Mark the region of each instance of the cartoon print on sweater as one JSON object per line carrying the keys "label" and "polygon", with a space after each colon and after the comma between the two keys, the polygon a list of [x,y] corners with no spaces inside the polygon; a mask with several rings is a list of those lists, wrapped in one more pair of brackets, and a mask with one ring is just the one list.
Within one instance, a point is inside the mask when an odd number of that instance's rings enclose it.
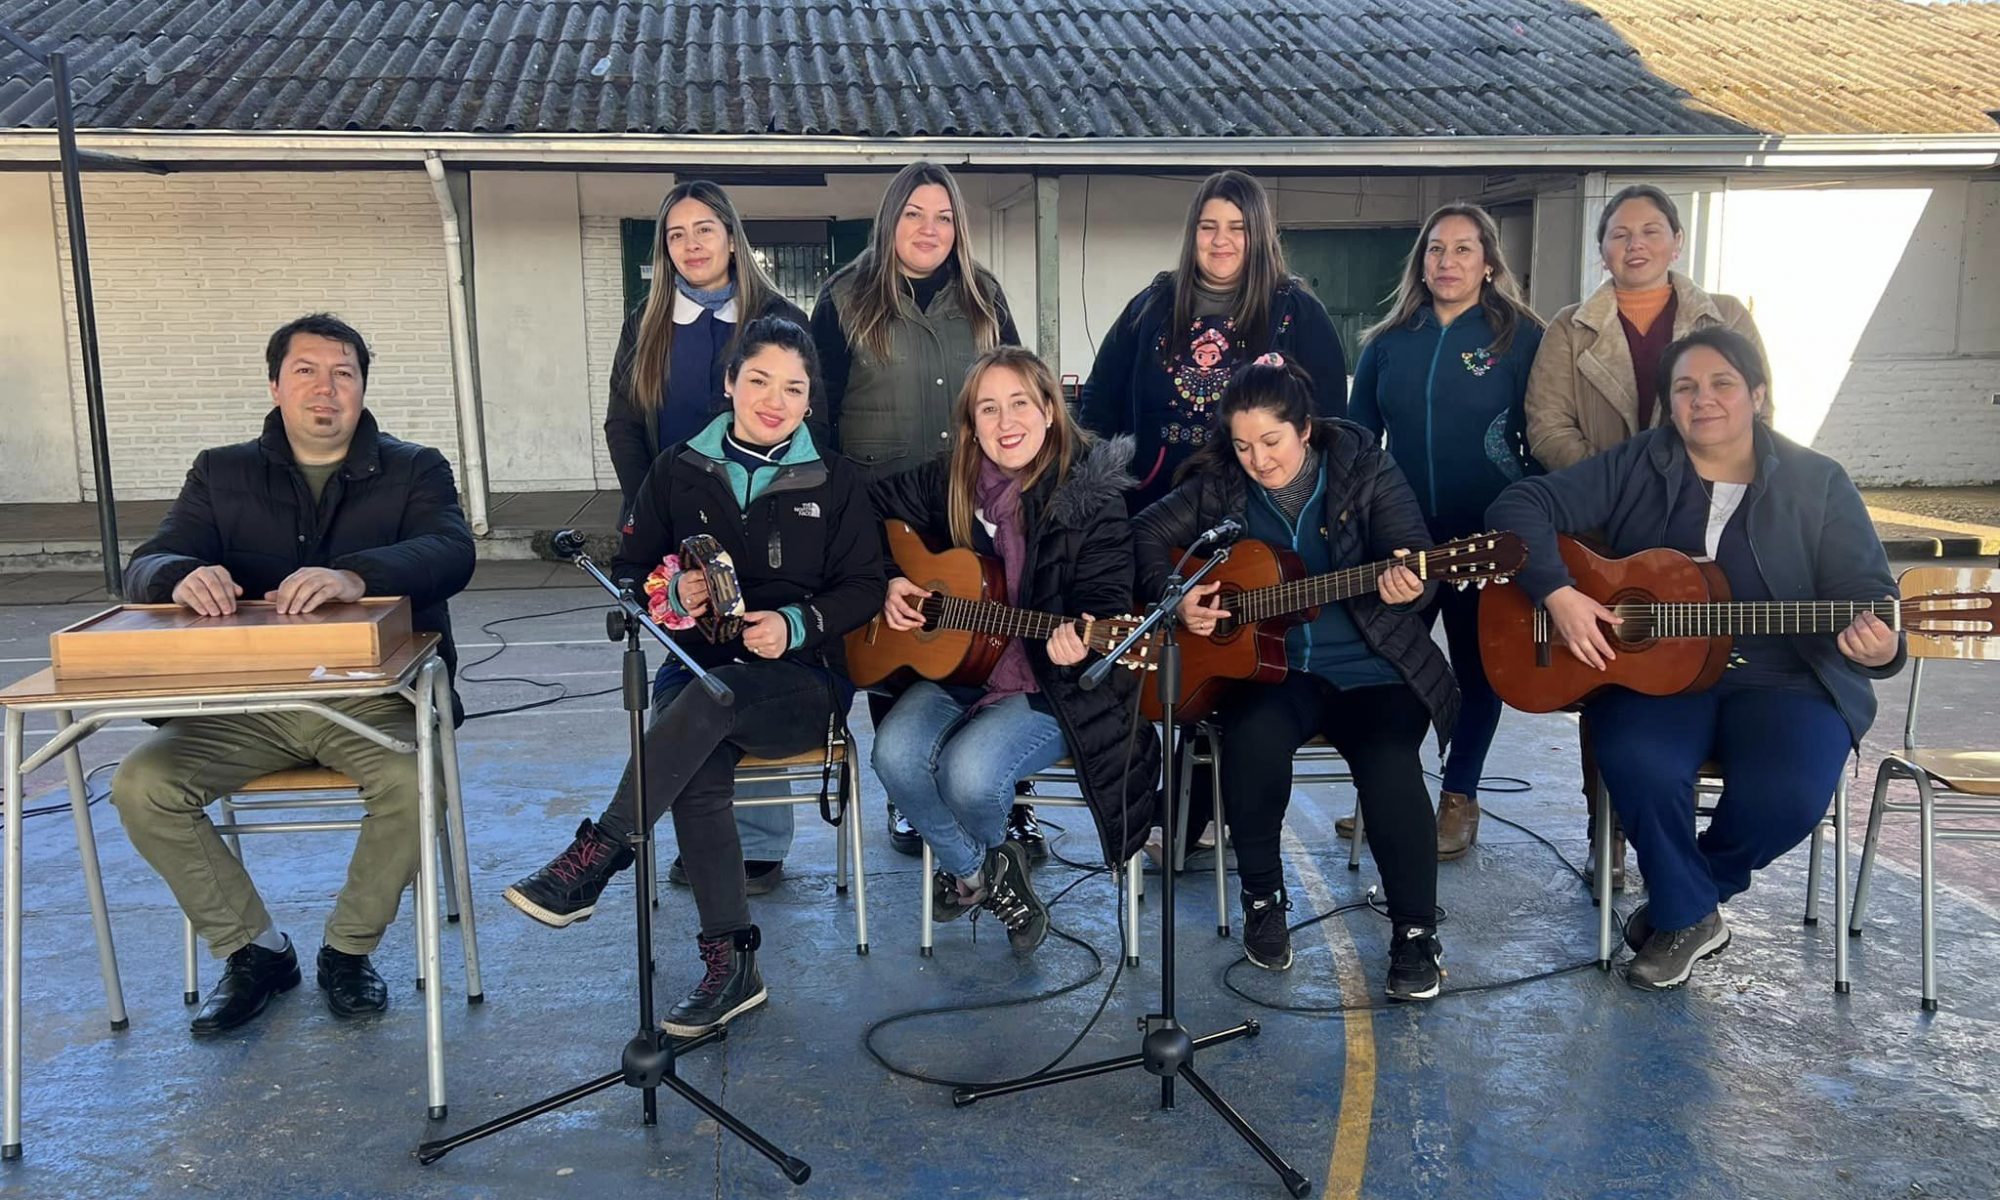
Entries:
{"label": "cartoon print on sweater", "polygon": [[[1173,395],[1160,436],[1166,444],[1204,445],[1210,430],[1213,407],[1220,399],[1232,374],[1242,360],[1233,317],[1210,316],[1197,319],[1190,324],[1185,350],[1172,357]],[[1282,334],[1292,321],[1288,312],[1276,332]]]}

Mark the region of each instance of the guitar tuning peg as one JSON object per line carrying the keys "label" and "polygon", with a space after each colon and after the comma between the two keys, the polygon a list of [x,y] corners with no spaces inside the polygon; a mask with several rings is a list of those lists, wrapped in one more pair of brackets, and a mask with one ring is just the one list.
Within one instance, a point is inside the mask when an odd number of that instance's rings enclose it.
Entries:
{"label": "guitar tuning peg", "polygon": [[1487,585],[1488,581],[1484,579],[1480,579],[1476,585],[1478,590],[1483,590]]}

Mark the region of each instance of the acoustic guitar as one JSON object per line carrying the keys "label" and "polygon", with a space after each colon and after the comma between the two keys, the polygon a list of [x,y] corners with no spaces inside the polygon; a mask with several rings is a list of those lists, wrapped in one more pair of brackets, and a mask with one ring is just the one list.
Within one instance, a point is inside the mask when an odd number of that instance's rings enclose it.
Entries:
{"label": "acoustic guitar", "polygon": [[[1076,625],[1086,647],[1104,654],[1117,647],[1139,623],[1129,615],[1089,620],[1007,606],[1004,566],[996,559],[962,548],[933,549],[915,529],[899,519],[885,522],[891,556],[904,576],[930,593],[917,604],[926,621],[918,630],[897,631],[879,613],[866,625],[845,635],[848,675],[859,688],[917,677],[951,685],[984,684],[1010,641],[1015,638],[1045,640],[1064,624]],[[1150,636],[1135,645],[1122,662],[1129,669],[1156,669],[1155,642]]]}
{"label": "acoustic guitar", "polygon": [[1492,590],[1480,598],[1480,647],[1489,681],[1503,701],[1522,711],[1545,712],[1575,706],[1606,687],[1621,686],[1650,696],[1702,691],[1716,683],[1728,665],[1733,635],[1837,634],[1863,612],[1874,613],[1893,629],[1939,637],[1991,637],[2000,632],[1994,595],[1974,592],[1940,592],[1912,598],[1853,601],[1733,601],[1720,566],[1663,547],[1620,558],[1602,557],[1568,536],[1558,538],[1561,557],[1578,589],[1622,618],[1622,624],[1605,630],[1616,656],[1601,673],[1580,661],[1564,647],[1548,613],[1521,589]]}
{"label": "acoustic guitar", "polygon": [[[1176,706],[1176,721],[1192,723],[1209,716],[1227,690],[1236,682],[1278,682],[1287,672],[1285,638],[1289,627],[1312,620],[1320,606],[1374,593],[1381,575],[1394,565],[1406,566],[1424,581],[1438,580],[1462,587],[1506,583],[1527,561],[1527,548],[1517,534],[1487,531],[1404,556],[1307,577],[1298,555],[1257,540],[1244,539],[1231,547],[1229,559],[1203,582],[1221,580],[1222,586],[1209,605],[1230,611],[1209,637],[1180,637],[1182,679]],[[1155,688],[1142,688],[1142,711],[1150,720],[1162,719]],[[1184,570],[1190,577],[1203,559],[1194,559]]]}

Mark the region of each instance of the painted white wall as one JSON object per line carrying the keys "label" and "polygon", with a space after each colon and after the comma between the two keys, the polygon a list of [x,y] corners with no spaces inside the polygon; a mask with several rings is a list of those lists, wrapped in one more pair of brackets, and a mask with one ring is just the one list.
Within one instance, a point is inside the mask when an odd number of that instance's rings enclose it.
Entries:
{"label": "painted white wall", "polygon": [[578,177],[568,172],[478,172],[471,173],[473,290],[488,472],[491,490],[588,490],[598,486],[593,458],[601,435],[592,423],[585,324],[584,265]]}
{"label": "painted white wall", "polygon": [[[175,496],[195,455],[204,448],[255,438],[271,404],[262,352],[272,329],[305,312],[331,310],[363,333],[374,356],[366,399],[385,431],[437,448],[455,462],[457,445],[441,223],[433,194],[422,172],[251,173],[150,175],[86,174],[84,188],[114,482],[121,500]],[[43,499],[95,499],[86,438],[78,437],[69,485]],[[64,328],[75,428],[83,429],[81,353],[74,328]],[[67,262],[68,236],[59,193],[54,223],[56,261]],[[70,273],[62,269],[58,313],[73,312]]]}
{"label": "painted white wall", "polygon": [[56,256],[54,177],[46,174],[0,173],[0,397],[4,397],[8,419],[0,423],[0,501],[74,501],[83,498],[78,471],[78,426],[70,401],[71,386],[66,353],[66,318],[59,275],[68,266]]}
{"label": "painted white wall", "polygon": [[1750,303],[1770,355],[1780,430],[1842,461],[1857,481],[1880,483],[1981,484],[2000,479],[2000,366],[2000,186],[1954,176],[1849,182],[1809,188],[1756,188],[1734,180],[1721,202],[1719,288]]}

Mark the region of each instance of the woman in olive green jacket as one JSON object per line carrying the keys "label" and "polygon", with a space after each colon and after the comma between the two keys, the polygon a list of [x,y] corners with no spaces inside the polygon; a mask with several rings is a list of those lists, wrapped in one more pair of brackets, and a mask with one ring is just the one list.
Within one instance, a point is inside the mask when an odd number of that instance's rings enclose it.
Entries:
{"label": "woman in olive green jacket", "polygon": [[1734,297],[1705,292],[1687,276],[1671,269],[1683,249],[1682,225],[1675,205],[1659,188],[1637,184],[1616,194],[1600,216],[1597,241],[1610,277],[1590,298],[1561,310],[1547,328],[1527,383],[1525,410],[1529,452],[1549,471],[1562,469],[1609,449],[1664,419],[1651,403],[1659,353],[1671,342],[1699,328],[1720,324],[1745,335],[1763,349],[1748,308]]}

